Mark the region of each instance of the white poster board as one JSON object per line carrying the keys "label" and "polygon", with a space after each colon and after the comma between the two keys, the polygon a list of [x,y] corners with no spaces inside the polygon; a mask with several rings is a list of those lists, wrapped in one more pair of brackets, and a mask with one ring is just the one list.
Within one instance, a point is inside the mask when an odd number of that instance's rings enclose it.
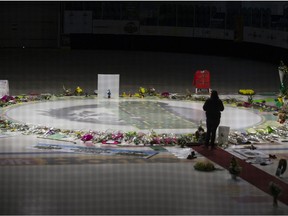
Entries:
{"label": "white poster board", "polygon": [[1,99],[4,95],[9,95],[9,85],[8,80],[0,80],[0,95]]}
{"label": "white poster board", "polygon": [[119,98],[119,93],[120,79],[120,75],[118,74],[98,74],[98,98],[107,98],[108,100],[108,90],[110,90],[111,96],[110,94],[111,99],[115,99]]}
{"label": "white poster board", "polygon": [[219,126],[218,131],[218,144],[228,144],[228,142],[230,127],[224,126]]}

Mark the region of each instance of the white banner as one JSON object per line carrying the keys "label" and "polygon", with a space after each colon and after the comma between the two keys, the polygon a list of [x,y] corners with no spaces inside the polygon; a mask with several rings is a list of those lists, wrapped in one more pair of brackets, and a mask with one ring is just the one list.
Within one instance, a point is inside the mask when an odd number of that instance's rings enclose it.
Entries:
{"label": "white banner", "polygon": [[119,93],[120,79],[120,75],[118,74],[98,74],[98,98],[110,98],[115,99],[119,98]]}
{"label": "white banner", "polygon": [[218,144],[228,144],[228,137],[229,135],[230,127],[224,126],[219,126],[218,129]]}
{"label": "white banner", "polygon": [[118,20],[93,20],[93,34],[138,34],[139,32],[139,21]]}
{"label": "white banner", "polygon": [[218,29],[197,28],[187,27],[164,26],[141,26],[140,30],[140,34],[143,35],[149,35],[166,36],[187,37],[211,38],[216,39],[220,39],[233,40],[234,38],[234,33],[232,30]]}
{"label": "white banner", "polygon": [[193,28],[189,27],[180,27],[162,26],[141,26],[140,33],[141,35],[145,35],[169,36],[190,37],[193,37]]}
{"label": "white banner", "polygon": [[200,28],[194,28],[194,35],[192,36],[199,38],[205,38],[218,39],[233,40],[234,38],[234,31],[232,30],[218,29]]}
{"label": "white banner", "polygon": [[6,95],[9,95],[9,84],[8,80],[0,80],[0,96],[1,98]]}

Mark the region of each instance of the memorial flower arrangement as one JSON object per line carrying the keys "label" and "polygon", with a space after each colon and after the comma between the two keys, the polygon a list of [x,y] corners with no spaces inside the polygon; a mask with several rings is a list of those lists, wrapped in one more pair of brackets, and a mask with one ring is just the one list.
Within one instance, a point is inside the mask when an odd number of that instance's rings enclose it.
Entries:
{"label": "memorial flower arrangement", "polygon": [[72,92],[70,88],[67,89],[63,84],[63,89],[65,97],[66,96],[71,96],[72,94]]}
{"label": "memorial flower arrangement", "polygon": [[83,131],[75,130],[64,130],[56,128],[49,128],[45,126],[39,126],[17,123],[8,120],[0,119],[0,129],[10,130],[12,132],[21,132],[26,135],[35,134],[43,138],[48,138],[52,135],[57,134],[67,135],[74,140],[80,140],[84,143],[89,141],[93,143],[114,144],[125,144],[140,145],[138,144],[147,145],[178,145],[181,139],[191,140],[191,135],[179,135],[171,133],[172,134],[162,133],[164,134],[159,133],[159,134],[152,130],[148,133],[132,131],[126,132],[108,130],[103,132],[104,131],[93,131],[91,130],[87,132]]}
{"label": "memorial flower arrangement", "polygon": [[84,135],[81,137],[82,142],[83,141],[84,142],[89,141],[93,139],[93,135],[89,133]]}
{"label": "memorial flower arrangement", "polygon": [[83,93],[82,87],[81,89],[78,85],[77,87],[74,92],[75,92],[75,95],[82,95]]}
{"label": "memorial flower arrangement", "polygon": [[5,103],[9,102],[14,103],[15,102],[15,98],[13,96],[5,95],[1,98],[1,102]]}
{"label": "memorial flower arrangement", "polygon": [[250,89],[241,89],[237,92],[239,92],[239,94],[246,95],[254,95],[255,94],[254,90]]}
{"label": "memorial flower arrangement", "polygon": [[[54,128],[48,128],[45,126],[40,126],[16,123],[1,117],[0,122],[0,129],[4,129],[13,132],[21,132],[24,134],[36,134],[40,136],[47,136],[59,133],[64,134],[72,139],[79,140],[85,142],[89,141],[95,143],[99,143],[111,140],[118,144],[145,145],[179,145],[183,147],[188,143],[192,143],[195,142],[195,135],[191,133],[192,134],[158,134],[152,130],[147,133],[132,131],[128,132],[114,131],[109,130],[105,131],[101,131],[93,130],[89,131],[75,130],[62,130]],[[64,93],[59,95],[43,94],[34,94],[30,98],[30,95],[4,96],[0,102],[0,107],[5,107],[7,106],[21,104],[26,102],[48,100],[59,100],[63,99],[67,96],[72,96],[71,90],[67,89],[63,86]],[[176,94],[172,98],[171,95],[174,95],[168,92],[163,92],[161,95],[156,93],[154,88],[147,89],[143,87],[140,87],[138,93],[138,97],[143,97],[140,95],[149,96],[155,96],[160,98],[165,98],[181,100],[204,101],[208,98],[207,97],[201,96],[182,97]],[[283,129],[279,127],[274,129],[271,134],[263,134],[258,131],[253,136],[258,141],[262,139],[267,140],[272,140],[276,136],[288,136],[287,126],[283,120]],[[281,110],[284,107],[274,107],[264,103],[253,102],[251,105],[253,108],[268,112]],[[244,102],[233,98],[229,98],[222,101],[226,104],[237,105],[237,103],[242,103]],[[252,134],[247,134],[246,136],[252,139]],[[133,94],[125,94],[125,96],[131,97]],[[248,91],[252,96],[254,91]],[[236,139],[240,140],[239,135]],[[80,95],[81,98],[87,98]]]}
{"label": "memorial flower arrangement", "polygon": [[178,145],[181,145],[179,146],[184,147],[186,144],[195,142],[196,138],[196,135],[191,133],[187,133],[189,134],[183,134],[179,135],[178,140]]}
{"label": "memorial flower arrangement", "polygon": [[245,103],[243,104],[245,107],[249,107],[251,103],[252,105],[253,101],[253,95],[255,95],[255,94],[254,90],[250,89],[241,89],[237,92],[242,95],[247,95],[248,97],[247,103],[243,102]]}
{"label": "memorial flower arrangement", "polygon": [[162,92],[161,95],[161,97],[165,98],[169,98],[170,94],[169,92]]}

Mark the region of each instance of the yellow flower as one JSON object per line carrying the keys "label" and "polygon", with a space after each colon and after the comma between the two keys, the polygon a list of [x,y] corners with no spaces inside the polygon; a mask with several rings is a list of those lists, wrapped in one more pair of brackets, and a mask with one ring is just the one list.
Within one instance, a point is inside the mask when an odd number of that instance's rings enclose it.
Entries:
{"label": "yellow flower", "polygon": [[135,97],[141,97],[139,93],[135,93],[134,96]]}
{"label": "yellow flower", "polygon": [[84,91],[78,86],[76,89],[77,94],[78,93],[82,93]]}
{"label": "yellow flower", "polygon": [[140,86],[139,91],[140,93],[145,94],[147,91],[145,88],[141,87]]}
{"label": "yellow flower", "polygon": [[254,95],[255,94],[254,90],[250,89],[240,89],[239,92],[239,94],[248,95]]}

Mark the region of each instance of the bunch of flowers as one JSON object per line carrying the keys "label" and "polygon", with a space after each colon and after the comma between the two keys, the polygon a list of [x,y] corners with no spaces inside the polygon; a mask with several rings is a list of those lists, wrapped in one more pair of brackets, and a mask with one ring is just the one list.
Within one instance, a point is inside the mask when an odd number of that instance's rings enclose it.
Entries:
{"label": "bunch of flowers", "polygon": [[67,89],[63,84],[63,89],[65,97],[66,96],[71,96],[73,94],[70,88]]}
{"label": "bunch of flowers", "polygon": [[161,140],[161,144],[162,143],[165,145],[173,145],[178,143],[178,141],[175,135],[171,134],[170,135],[168,134],[162,134]]}
{"label": "bunch of flowers", "polygon": [[104,139],[105,141],[106,136],[106,132],[102,131],[103,132],[97,131],[93,131],[92,133],[93,137],[92,142],[94,143],[98,143],[103,141]]}
{"label": "bunch of flowers", "polygon": [[178,143],[177,137],[173,134],[168,134],[164,133],[162,134],[158,134],[153,130],[150,131],[150,132],[146,134],[142,132],[137,132],[133,131],[127,132],[124,134],[124,141],[128,143],[133,143],[137,145],[140,144],[148,144],[155,145],[153,144],[162,145],[173,145]]}
{"label": "bunch of flowers", "polygon": [[84,93],[83,89],[79,86],[76,87],[74,91],[74,93],[70,88],[66,88],[63,84],[63,94],[66,96],[73,96],[71,95],[79,96],[84,94]]}
{"label": "bunch of flowers", "polygon": [[169,92],[162,92],[161,95],[161,97],[165,98],[169,98],[170,94]]}
{"label": "bunch of flowers", "polygon": [[239,92],[239,94],[246,95],[254,95],[255,94],[254,90],[250,89],[241,89],[237,92]]}
{"label": "bunch of flowers", "polygon": [[135,140],[137,136],[137,132],[135,131],[129,131],[125,133],[124,136],[124,141],[127,143],[131,143]]}
{"label": "bunch of flowers", "polygon": [[8,95],[4,95],[0,100],[0,107],[2,107],[10,105],[17,103],[16,99],[13,97]]}
{"label": "bunch of flowers", "polygon": [[180,134],[177,139],[177,144],[182,146],[183,148],[186,144],[191,143],[196,141],[196,137],[195,134],[189,133],[187,134]]}
{"label": "bunch of flowers", "polygon": [[136,136],[134,137],[132,141],[133,141],[133,143],[137,145],[140,144],[144,144],[149,142],[147,136],[148,135],[142,132],[138,132]]}
{"label": "bunch of flowers", "polygon": [[89,141],[93,139],[93,135],[90,133],[86,134],[81,137],[81,140],[85,143],[87,141]]}
{"label": "bunch of flowers", "polygon": [[155,88],[152,87],[148,89],[147,94],[150,96],[156,96],[157,94]]}
{"label": "bunch of flowers", "polygon": [[147,89],[143,87],[140,87],[139,90],[139,95],[143,97],[144,97],[147,92]]}
{"label": "bunch of flowers", "polygon": [[152,141],[151,139],[150,144],[153,144],[151,145],[156,144],[161,144],[161,138],[157,136],[153,137],[152,136]]}
{"label": "bunch of flowers", "polygon": [[158,134],[152,129],[148,134],[149,140],[150,142],[149,143],[153,145],[154,144],[160,144],[161,142],[160,143],[160,138]]}
{"label": "bunch of flowers", "polygon": [[132,97],[133,95],[129,93],[123,92],[122,95],[119,96],[123,97]]}
{"label": "bunch of flowers", "polygon": [[241,89],[237,92],[240,94],[249,96],[248,97],[248,98],[247,102],[244,102],[243,105],[245,107],[250,107],[253,102],[253,95],[255,94],[254,90],[250,89]]}
{"label": "bunch of flowers", "polygon": [[82,95],[83,94],[83,90],[78,86],[77,87],[74,92],[75,92],[75,95]]}
{"label": "bunch of flowers", "polygon": [[114,141],[120,143],[121,143],[124,137],[123,133],[119,131],[113,131],[107,130],[105,134],[103,134],[104,136],[102,140],[102,142],[108,141],[111,140],[109,141]]}
{"label": "bunch of flowers", "polygon": [[144,98],[142,97],[149,96],[157,96],[157,93],[154,87],[151,87],[147,89],[148,88],[140,87],[138,93],[134,94],[134,96]]}

